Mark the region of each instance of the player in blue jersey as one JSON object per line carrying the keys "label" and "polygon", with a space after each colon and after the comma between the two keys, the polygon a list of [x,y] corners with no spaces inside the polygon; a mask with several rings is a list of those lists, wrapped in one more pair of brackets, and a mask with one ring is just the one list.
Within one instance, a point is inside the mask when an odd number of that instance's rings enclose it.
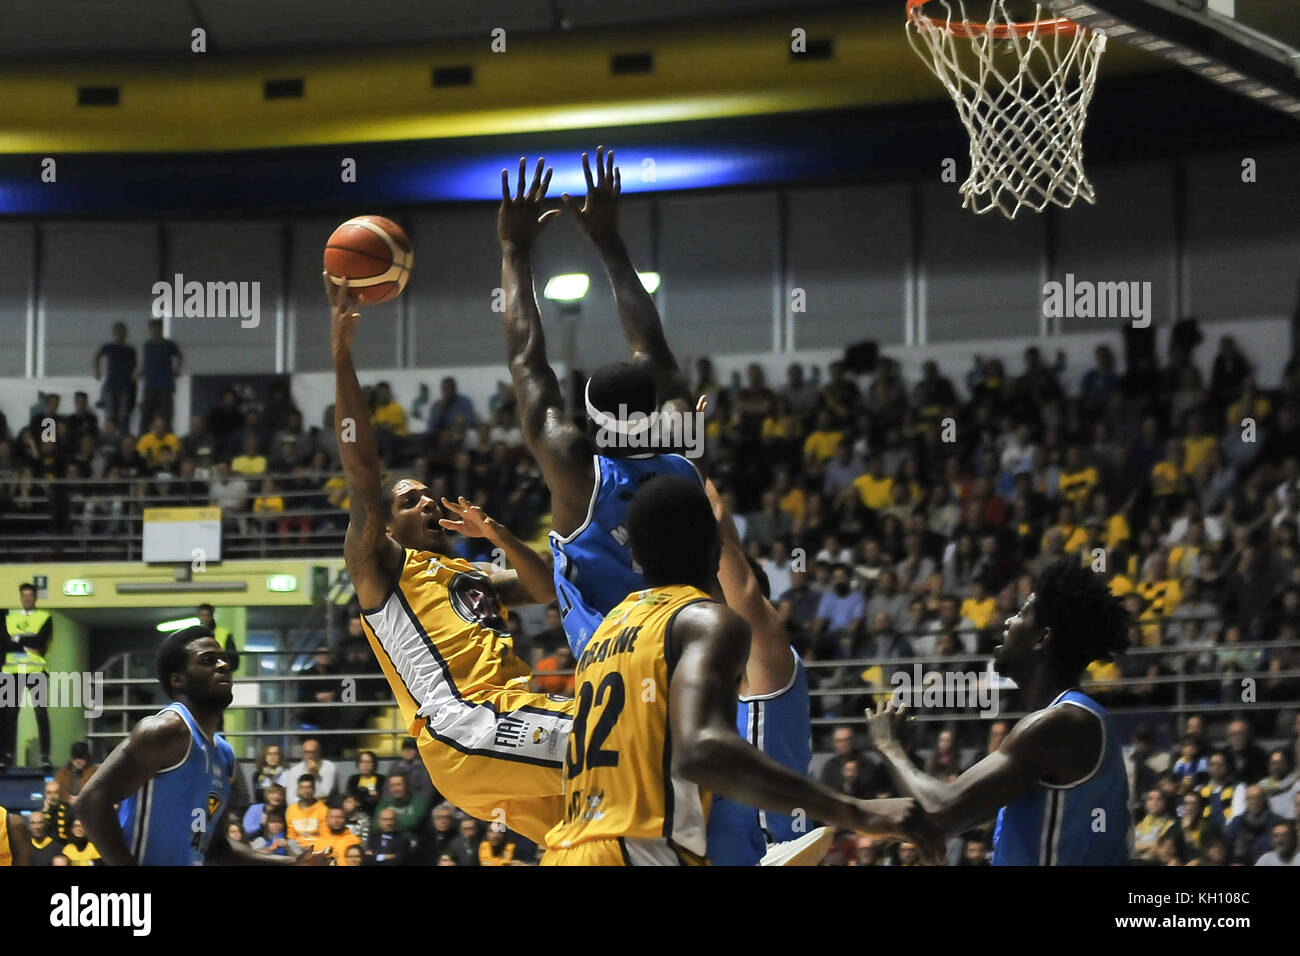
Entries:
{"label": "player in blue jersey", "polygon": [[216,731],[222,715],[233,699],[231,654],[225,651],[208,628],[193,626],[168,634],[157,654],[157,675],[172,703],[157,714],[138,722],[128,739],[116,747],[83,790],[78,801],[78,813],[106,865],[170,866],[208,863],[321,865],[328,862],[328,853],[307,852],[296,858],[261,855],[245,844],[230,845],[223,822],[235,770],[234,750]]}
{"label": "player in blue jersey", "polygon": [[[618,197],[622,183],[612,155],[598,148],[595,179],[587,155],[582,156],[588,191],[584,204],[566,195],[563,199],[577,223],[599,252],[613,289],[618,313],[631,350],[631,361],[603,366],[592,375],[583,392],[588,427],[582,428],[568,417],[557,378],[547,361],[542,323],[533,285],[531,247],[544,226],[560,210],[541,211],[552,173],[540,159],[526,193],[527,166],[521,158],[517,192],[512,198],[508,173],[503,170],[503,199],[498,216],[508,360],[518,402],[523,436],[551,492],[553,529],[550,537],[557,598],[570,647],[577,658],[606,613],[633,591],[645,588],[644,578],[634,564],[626,533],[627,508],[640,485],[660,474],[673,474],[701,480],[692,462],[680,452],[690,443],[692,454],[702,450],[702,444],[691,442],[693,404],[683,377],[665,339],[656,307],[635,269],[618,229]],[[668,423],[681,423],[683,428],[659,427]]]}
{"label": "player in blue jersey", "polygon": [[[807,777],[811,758],[811,731],[809,689],[805,667],[787,640],[785,628],[771,603],[766,573],[744,553],[740,536],[711,480],[705,487],[718,524],[722,545],[717,578],[726,602],[750,627],[751,643],[739,694],[737,729],[746,740],[789,769]],[[708,858],[713,865],[817,865],[828,850],[834,834],[830,828],[814,828],[806,816],[770,813],[721,797],[715,797],[709,813],[707,830]]]}
{"label": "player in blue jersey", "polygon": [[1070,557],[1046,567],[1018,614],[1009,619],[994,658],[998,672],[1015,680],[1029,713],[1009,732],[997,750],[949,784],[921,773],[912,765],[897,737],[902,711],[892,700],[867,715],[872,739],[904,796],[914,796],[946,834],[956,834],[996,816],[994,865],[1126,865],[1131,858],[1132,824],[1128,807],[1128,780],[1120,744],[1107,711],[1076,687],[1090,662],[1109,659],[1127,645],[1128,617],[1102,578]]}

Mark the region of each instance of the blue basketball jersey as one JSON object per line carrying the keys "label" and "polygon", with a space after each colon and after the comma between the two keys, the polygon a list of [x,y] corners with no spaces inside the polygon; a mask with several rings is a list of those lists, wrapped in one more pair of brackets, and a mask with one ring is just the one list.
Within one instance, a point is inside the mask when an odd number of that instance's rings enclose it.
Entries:
{"label": "blue basketball jersey", "polygon": [[185,757],[175,765],[162,771],[121,803],[119,821],[128,849],[141,866],[202,865],[213,835],[228,804],[235,766],[233,749],[220,734],[212,740],[207,739],[186,707],[179,702],[174,702],[161,712],[174,711],[182,716],[190,730],[190,743]]}
{"label": "blue basketball jersey", "polygon": [[607,613],[631,593],[648,586],[633,560],[626,527],[628,506],[641,485],[660,474],[684,475],[702,483],[698,470],[687,458],[676,454],[649,454],[622,458],[593,455],[595,481],[587,518],[579,528],[564,538],[552,531],[549,540],[554,557],[553,569],[557,598],[568,642],[575,657],[580,657],[583,649]]}
{"label": "blue basketball jersey", "polygon": [[[749,742],[781,764],[801,775],[808,775],[811,759],[811,731],[809,689],[805,667],[796,653],[796,665],[788,686],[770,695],[740,697],[737,718],[738,730]],[[795,839],[805,834],[813,826],[806,818],[799,820],[789,815],[769,813],[715,795],[709,814],[707,832],[707,855],[711,864],[729,866],[757,866],[771,844]]]}
{"label": "blue basketball jersey", "polygon": [[1131,860],[1132,824],[1128,804],[1129,784],[1121,747],[1107,711],[1081,691],[1069,690],[1058,696],[1049,706],[1080,706],[1098,716],[1103,726],[1102,754],[1092,773],[1076,784],[1067,787],[1038,783],[1028,792],[999,811],[995,830],[993,864],[1012,866],[1106,866],[1127,865]]}

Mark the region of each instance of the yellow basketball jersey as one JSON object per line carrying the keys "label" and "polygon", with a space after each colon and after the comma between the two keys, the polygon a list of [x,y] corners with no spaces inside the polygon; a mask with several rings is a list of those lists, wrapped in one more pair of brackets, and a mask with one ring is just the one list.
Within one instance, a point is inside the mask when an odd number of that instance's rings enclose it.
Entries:
{"label": "yellow basketball jersey", "polygon": [[684,607],[709,599],[707,593],[691,586],[670,586],[634,592],[612,609],[590,639],[576,665],[577,712],[569,739],[564,775],[565,817],[547,835],[548,850],[561,850],[596,840],[621,840],[629,855],[652,857],[679,847],[702,857],[705,852],[705,827],[708,797],[697,786],[671,776],[672,743],[668,720],[669,686],[675,662],[670,636],[673,619]]}
{"label": "yellow basketball jersey", "polygon": [[7,811],[4,807],[0,807],[0,866],[13,866],[13,856],[9,841],[9,836],[7,822]]}
{"label": "yellow basketball jersey", "polygon": [[414,736],[419,718],[431,716],[438,708],[504,689],[526,690],[531,670],[515,653],[505,621],[506,610],[485,573],[463,559],[407,549],[402,569],[384,603],[379,608],[362,611],[368,640],[392,688],[407,729]]}

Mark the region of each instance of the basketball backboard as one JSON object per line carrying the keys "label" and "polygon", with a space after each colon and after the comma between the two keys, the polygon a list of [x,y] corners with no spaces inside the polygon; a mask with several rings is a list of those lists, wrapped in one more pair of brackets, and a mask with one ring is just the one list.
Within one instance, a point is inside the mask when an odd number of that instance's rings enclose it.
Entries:
{"label": "basketball backboard", "polygon": [[1300,17],[1296,16],[1295,0],[1081,0],[1045,0],[1046,7],[1083,25],[1106,32],[1111,41],[1126,43],[1159,55],[1259,103],[1273,107],[1300,120]]}

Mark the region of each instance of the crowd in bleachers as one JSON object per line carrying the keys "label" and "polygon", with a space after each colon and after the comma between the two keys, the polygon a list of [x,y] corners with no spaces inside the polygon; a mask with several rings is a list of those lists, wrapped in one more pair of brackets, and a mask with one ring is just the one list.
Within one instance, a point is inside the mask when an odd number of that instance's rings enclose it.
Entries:
{"label": "crowd in bleachers", "polygon": [[[1138,349],[1122,362],[1104,345],[1072,394],[1061,385],[1063,368],[1029,348],[1019,369],[976,358],[959,390],[932,362],[910,383],[887,357],[870,368],[789,366],[784,384],[770,384],[758,365],[721,383],[707,358],[695,363],[692,385],[708,398],[706,460],[751,554],[763,568],[792,642],[810,664],[819,735],[839,721],[852,722],[908,660],[940,671],[981,669],[1006,620],[1029,593],[1035,571],[1068,554],[1105,575],[1132,615],[1129,655],[1089,667],[1090,691],[1113,708],[1143,710],[1161,750],[1176,748],[1197,770],[1153,783],[1166,802],[1204,798],[1203,817],[1228,823],[1222,789],[1231,785],[1236,815],[1254,814],[1251,788],[1293,779],[1296,754],[1286,707],[1300,698],[1300,559],[1300,377],[1293,359],[1276,388],[1264,389],[1231,337],[1218,341],[1207,381],[1195,364],[1196,336],[1179,335],[1164,367]],[[127,434],[120,412],[100,422],[83,394],[63,417],[58,396],[48,396],[12,442],[0,431],[0,521],[16,513],[47,514],[54,525],[105,533],[123,519],[125,484],[147,486],[146,500],[224,504],[230,516],[311,548],[310,531],[343,528],[345,485],[336,474],[332,408],[309,430],[286,389],[259,408],[243,408],[232,391],[180,436],[161,413],[139,435]],[[436,494],[465,494],[528,540],[547,530],[548,493],[522,442],[511,392],[504,386],[482,412],[447,378],[436,401],[425,388],[406,407],[383,381],[369,390],[384,464],[425,480]],[[1244,776],[1234,763],[1218,778],[1213,753],[1242,722],[1253,737],[1280,742],[1287,768]],[[942,732],[958,750],[982,752],[974,722],[929,723],[919,751],[935,752]],[[41,492],[44,477],[108,477],[74,509],[67,492]],[[1178,705],[1205,708],[1211,726],[1189,741]],[[460,540],[462,555],[483,559],[482,542]],[[318,510],[304,518],[289,504],[297,496]],[[1242,678],[1253,675],[1257,698],[1243,699]],[[41,425],[55,419],[58,440],[43,441]],[[1135,807],[1148,812],[1146,785],[1135,792]],[[854,787],[875,776],[859,763]],[[1001,709],[1016,710],[1013,691]],[[1182,687],[1170,676],[1193,675]]]}

